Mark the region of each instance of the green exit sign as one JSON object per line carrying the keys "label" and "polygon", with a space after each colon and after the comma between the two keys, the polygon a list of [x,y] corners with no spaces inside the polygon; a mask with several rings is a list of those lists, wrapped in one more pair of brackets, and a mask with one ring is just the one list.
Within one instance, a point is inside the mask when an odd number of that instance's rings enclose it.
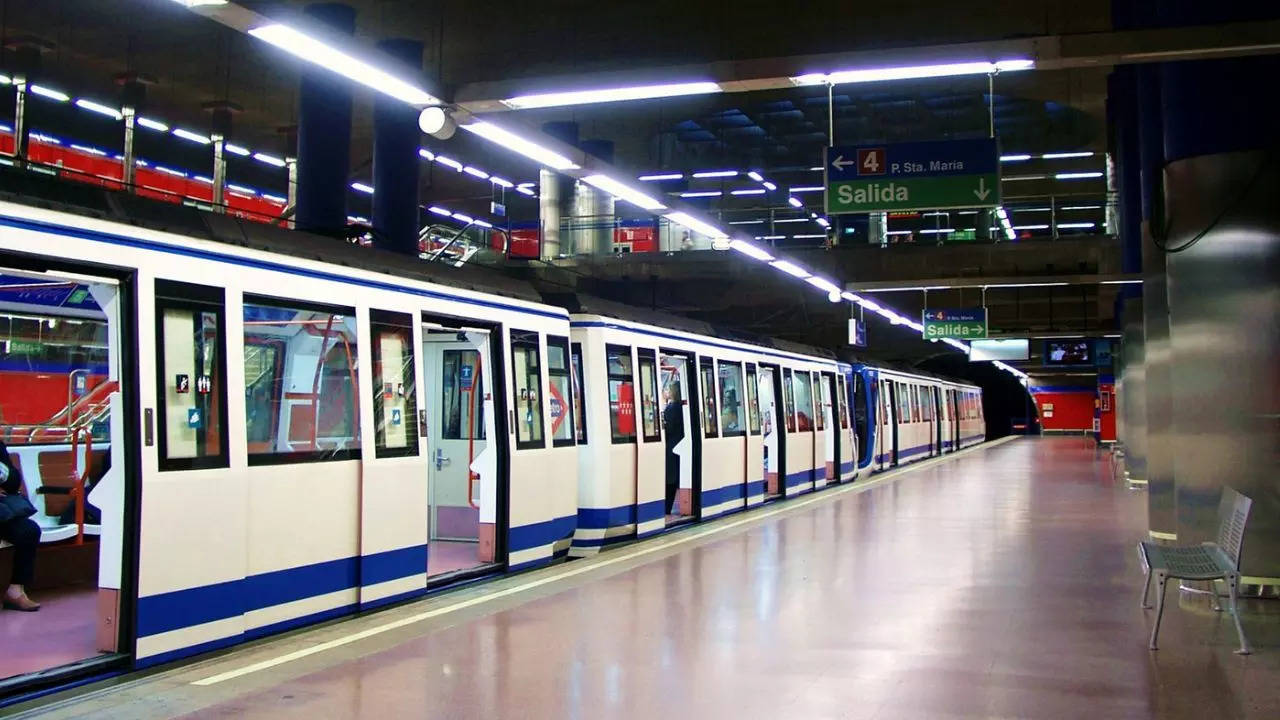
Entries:
{"label": "green exit sign", "polygon": [[987,339],[987,316],[985,308],[962,308],[960,309],[929,309],[922,312],[923,337],[930,340],[953,339],[962,340]]}
{"label": "green exit sign", "polygon": [[8,342],[8,353],[12,355],[38,355],[42,353],[42,344],[36,341],[18,340],[12,340]]}

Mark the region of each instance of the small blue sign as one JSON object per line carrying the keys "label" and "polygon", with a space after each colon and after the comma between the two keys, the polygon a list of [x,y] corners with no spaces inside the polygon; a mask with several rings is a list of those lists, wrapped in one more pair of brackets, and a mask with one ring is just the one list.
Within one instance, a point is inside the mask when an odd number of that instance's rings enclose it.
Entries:
{"label": "small blue sign", "polygon": [[402,423],[402,412],[400,408],[393,408],[391,412],[391,426],[400,426]]}
{"label": "small blue sign", "polygon": [[200,409],[196,408],[188,408],[187,413],[187,424],[190,429],[199,429],[202,424],[202,415]]}
{"label": "small blue sign", "polygon": [[833,147],[826,150],[828,160],[826,170],[828,183],[851,180],[916,178],[997,173],[999,169],[999,153],[997,141],[994,137],[968,140],[951,140]]}
{"label": "small blue sign", "polygon": [[459,370],[460,382],[461,390],[467,391],[472,390],[474,373],[474,366],[470,365],[462,365]]}

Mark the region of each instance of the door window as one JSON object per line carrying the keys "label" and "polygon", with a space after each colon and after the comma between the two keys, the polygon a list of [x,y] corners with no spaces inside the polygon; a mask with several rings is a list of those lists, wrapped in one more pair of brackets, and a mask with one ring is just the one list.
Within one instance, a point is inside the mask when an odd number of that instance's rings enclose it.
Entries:
{"label": "door window", "polygon": [[805,432],[814,430],[813,415],[813,397],[810,376],[808,372],[795,372],[792,376],[794,392],[796,415],[796,424],[798,432]]}
{"label": "door window", "polygon": [[606,349],[607,369],[612,440],[615,443],[627,443],[634,442],[636,435],[636,411],[634,385],[634,374],[630,347],[609,345]]}
{"label": "door window", "polygon": [[538,333],[512,330],[511,334],[513,383],[515,394],[514,409],[517,449],[544,448],[540,369]]}
{"label": "door window", "polygon": [[794,389],[792,385],[792,372],[788,369],[783,369],[783,390],[785,410],[786,428],[787,432],[796,432],[795,410]]}
{"label": "door window", "polygon": [[758,393],[757,371],[755,365],[748,365],[746,373],[746,389],[749,434],[756,435],[760,433],[760,413]]}
{"label": "door window", "polygon": [[700,362],[701,388],[701,395],[703,403],[703,424],[706,437],[711,438],[718,437],[718,428],[716,406],[716,390],[715,375],[711,359],[703,358]]}
{"label": "door window", "polygon": [[222,289],[161,280],[157,280],[155,286],[158,350],[159,454],[161,470],[170,470],[228,467],[227,430],[224,420],[226,403],[225,366],[224,293]]}
{"label": "door window", "polygon": [[656,441],[660,439],[660,425],[658,415],[659,411],[658,404],[655,356],[653,350],[638,350],[639,373],[641,397],[641,413],[643,437],[646,442]]}
{"label": "door window", "polygon": [[582,349],[581,343],[572,343],[571,347],[572,381],[572,400],[575,416],[575,426],[577,442],[581,446],[587,443],[587,436],[585,412]]}
{"label": "door window", "polygon": [[745,435],[742,377],[742,366],[738,363],[719,362],[718,366],[720,386],[721,424],[722,435],[726,437]]}
{"label": "door window", "polygon": [[410,456],[418,454],[418,433],[412,315],[370,310],[371,337],[373,345],[373,402],[375,429],[375,454],[379,457]]}
{"label": "door window", "polygon": [[575,441],[574,425],[575,417],[571,381],[568,342],[567,338],[547,336],[549,389],[549,406],[551,418],[553,446],[566,446],[573,445]]}
{"label": "door window", "polygon": [[478,351],[467,349],[448,349],[442,351],[441,416],[441,438],[448,440],[485,440],[484,405],[483,401],[484,393],[481,355]]}

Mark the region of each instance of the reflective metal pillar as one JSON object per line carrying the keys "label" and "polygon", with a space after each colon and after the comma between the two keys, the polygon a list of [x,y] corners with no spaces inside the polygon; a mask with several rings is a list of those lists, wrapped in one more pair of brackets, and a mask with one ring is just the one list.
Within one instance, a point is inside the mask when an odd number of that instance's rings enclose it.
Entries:
{"label": "reflective metal pillar", "polygon": [[[398,100],[379,94],[374,101],[374,130],[372,224],[375,231],[375,243],[387,250],[416,257],[418,253],[418,234],[421,217],[419,205],[419,158],[417,152],[421,135],[417,122],[418,110]],[[379,49],[399,62],[406,77],[413,77],[421,73],[423,47],[420,42],[407,39],[387,39],[378,44]]]}
{"label": "reflective metal pillar", "polygon": [[[299,227],[322,232],[333,232],[345,226],[347,192],[350,156],[352,105],[352,85],[350,81],[325,69],[304,63],[299,84],[298,138],[298,194],[295,218]],[[350,35],[354,33],[356,13],[351,7],[338,3],[319,3],[308,6],[304,12],[339,33]]]}

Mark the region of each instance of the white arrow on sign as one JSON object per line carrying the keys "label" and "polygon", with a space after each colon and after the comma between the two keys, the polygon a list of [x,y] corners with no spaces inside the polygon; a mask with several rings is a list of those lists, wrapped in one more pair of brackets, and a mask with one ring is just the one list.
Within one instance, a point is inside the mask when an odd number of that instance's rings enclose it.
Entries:
{"label": "white arrow on sign", "polygon": [[846,161],[841,154],[832,162],[832,166],[838,171],[843,171],[845,167],[850,165],[855,164],[854,161]]}
{"label": "white arrow on sign", "polygon": [[988,196],[991,190],[985,186],[985,178],[980,178],[978,189],[974,190],[973,192],[980,201],[984,201]]}

